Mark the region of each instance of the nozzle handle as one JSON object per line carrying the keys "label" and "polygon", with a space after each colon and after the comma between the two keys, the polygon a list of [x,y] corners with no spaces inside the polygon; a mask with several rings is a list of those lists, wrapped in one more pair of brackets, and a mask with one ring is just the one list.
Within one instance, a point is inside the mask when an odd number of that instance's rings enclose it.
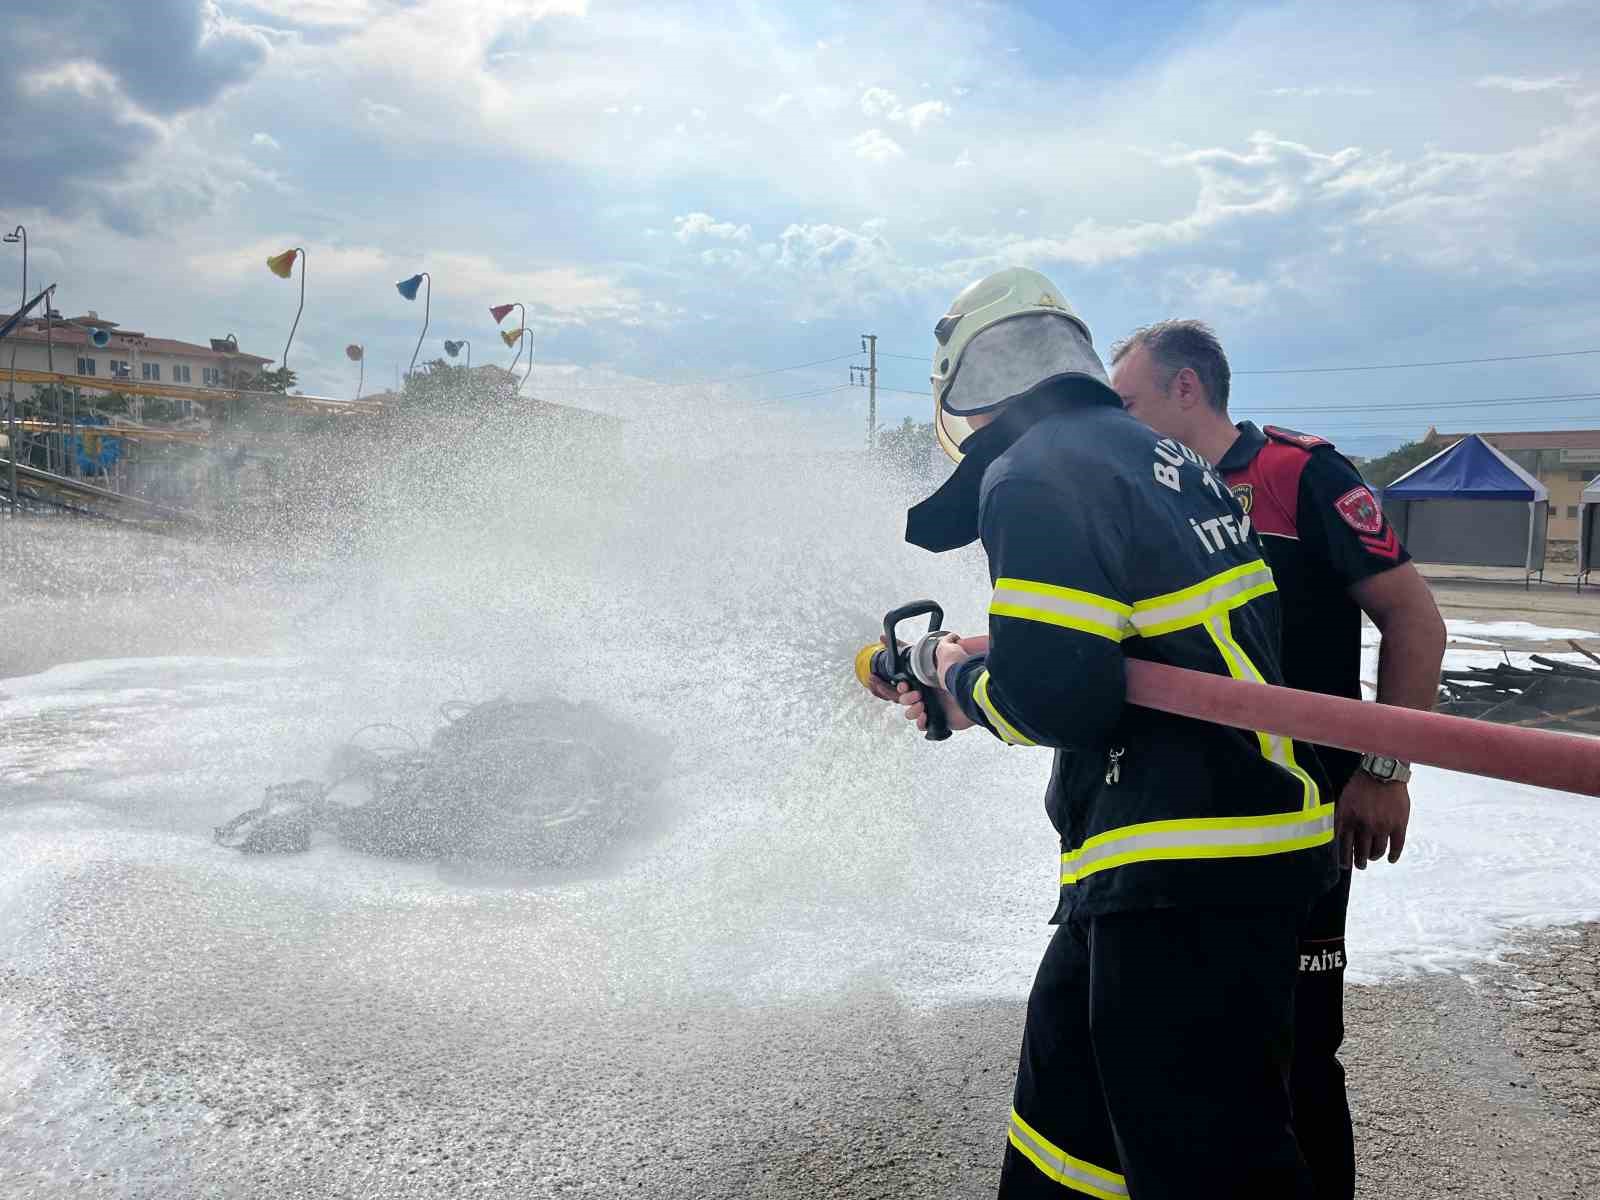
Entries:
{"label": "nozzle handle", "polygon": [[922,693],[926,715],[926,740],[941,741],[950,737],[951,731],[936,689],[931,689],[916,678],[911,669],[909,646],[898,637],[898,627],[902,622],[923,615],[929,615],[929,632],[939,629],[943,622],[943,607],[931,600],[920,600],[892,609],[884,617],[884,633],[891,672],[888,681],[892,684],[903,682]]}

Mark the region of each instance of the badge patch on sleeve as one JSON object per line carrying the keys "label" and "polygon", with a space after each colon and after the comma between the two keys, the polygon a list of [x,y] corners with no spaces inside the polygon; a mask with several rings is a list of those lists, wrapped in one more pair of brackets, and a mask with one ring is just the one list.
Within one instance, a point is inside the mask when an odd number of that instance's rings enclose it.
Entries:
{"label": "badge patch on sleeve", "polygon": [[1335,505],[1342,519],[1359,533],[1369,535],[1378,534],[1383,527],[1383,516],[1375,498],[1367,487],[1357,487],[1338,499]]}
{"label": "badge patch on sleeve", "polygon": [[1244,515],[1250,516],[1253,506],[1253,485],[1249,483],[1239,483],[1231,485],[1230,490],[1233,496],[1238,503]]}

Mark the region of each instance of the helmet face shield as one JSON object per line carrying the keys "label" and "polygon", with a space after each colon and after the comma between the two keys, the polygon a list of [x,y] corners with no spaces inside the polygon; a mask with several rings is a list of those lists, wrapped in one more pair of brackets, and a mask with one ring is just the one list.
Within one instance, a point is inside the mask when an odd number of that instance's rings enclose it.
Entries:
{"label": "helmet face shield", "polygon": [[988,326],[972,339],[942,393],[941,408],[957,416],[969,416],[993,411],[1008,400],[1029,391],[1045,381],[1065,375],[1087,375],[1109,385],[1107,374],[1081,325],[1076,320],[1055,314],[1032,311],[1009,317]]}
{"label": "helmet face shield", "polygon": [[936,405],[935,418],[935,432],[940,446],[952,461],[959,463],[963,456],[960,447],[973,431],[972,427],[965,418],[949,413]]}
{"label": "helmet face shield", "polygon": [[981,279],[965,288],[936,325],[931,377],[937,439],[949,457],[961,461],[960,445],[973,430],[967,418],[989,412],[1046,381],[1064,375],[1087,375],[1104,384],[1109,382],[1086,327],[1046,277],[1029,269],[1010,268]]}

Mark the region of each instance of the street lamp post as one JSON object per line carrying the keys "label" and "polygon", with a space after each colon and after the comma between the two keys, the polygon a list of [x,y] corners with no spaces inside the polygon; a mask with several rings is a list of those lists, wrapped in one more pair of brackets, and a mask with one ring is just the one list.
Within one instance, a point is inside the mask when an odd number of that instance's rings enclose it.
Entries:
{"label": "street lamp post", "polygon": [[[9,494],[11,511],[14,518],[18,508],[16,461],[18,450],[15,396],[15,362],[17,346],[13,343],[10,362],[11,374],[8,391],[8,432],[7,455],[9,466]],[[25,228],[20,224],[10,233],[3,236],[3,241],[8,244],[16,244],[20,240],[22,247],[22,284],[19,314],[27,307],[27,237]],[[51,302],[47,298],[46,307]]]}
{"label": "street lamp post", "polygon": [[446,339],[443,344],[446,354],[453,359],[459,355],[465,346],[466,352],[466,369],[470,372],[471,355],[470,340],[462,339],[453,341]]}
{"label": "street lamp post", "polygon": [[351,344],[346,347],[345,353],[349,359],[357,362],[359,366],[358,379],[358,386],[355,399],[359,401],[364,383],[364,347],[358,344]]}
{"label": "street lamp post", "polygon": [[419,288],[426,284],[425,299],[425,316],[423,326],[407,372],[408,378],[414,371],[416,358],[427,331],[431,309],[431,275],[427,272],[421,272],[396,284],[397,291],[406,299],[413,302]]}
{"label": "street lamp post", "polygon": [[517,352],[508,370],[514,371],[521,354],[520,340],[526,328],[526,313],[524,305],[520,302],[513,302],[490,307],[490,312],[497,325],[501,323],[513,308],[520,311],[520,324],[518,329],[510,333],[502,332],[500,336],[508,347],[515,345]]}
{"label": "street lamp post", "polygon": [[300,302],[288,338],[280,365],[282,369],[287,370],[287,355],[304,308],[306,268],[306,251],[299,246],[267,258],[267,264],[272,272],[281,278],[287,279],[291,276],[297,255],[301,263],[300,277],[301,281]]}

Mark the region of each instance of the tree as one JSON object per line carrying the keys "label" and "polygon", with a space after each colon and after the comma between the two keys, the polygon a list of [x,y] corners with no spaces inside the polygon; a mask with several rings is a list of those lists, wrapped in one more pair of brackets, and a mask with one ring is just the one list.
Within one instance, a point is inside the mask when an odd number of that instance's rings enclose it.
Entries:
{"label": "tree", "polygon": [[262,370],[249,382],[243,385],[243,390],[270,392],[282,395],[288,394],[289,390],[297,384],[297,377],[294,371],[286,367],[282,367],[275,370]]}
{"label": "tree", "polygon": [[1411,469],[1439,452],[1440,446],[1427,442],[1408,442],[1387,454],[1366,463],[1359,469],[1369,484],[1381,488],[1393,482]]}
{"label": "tree", "polygon": [[517,402],[517,376],[490,364],[468,370],[464,366],[448,364],[443,358],[419,364],[418,369],[406,377],[399,398],[389,406],[397,411],[443,415],[511,409]]}
{"label": "tree", "polygon": [[899,427],[880,431],[877,440],[877,455],[885,465],[913,475],[933,474],[936,439],[933,423],[916,424],[908,415]]}

